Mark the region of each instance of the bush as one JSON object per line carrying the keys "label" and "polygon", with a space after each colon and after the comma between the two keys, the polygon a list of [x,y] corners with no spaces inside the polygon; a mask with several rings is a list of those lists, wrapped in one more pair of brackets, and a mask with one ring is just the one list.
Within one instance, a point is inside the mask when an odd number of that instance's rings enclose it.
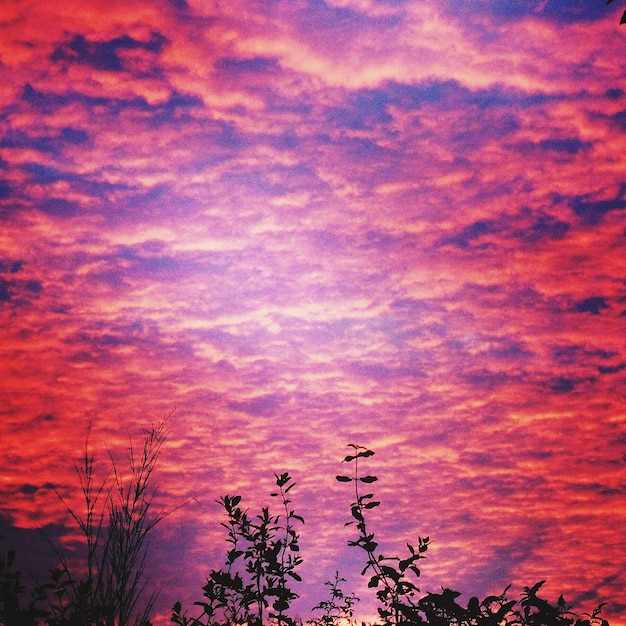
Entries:
{"label": "bush", "polygon": [[[345,526],[355,526],[358,535],[347,543],[364,551],[365,563],[360,575],[368,577],[368,588],[372,589],[378,602],[378,626],[609,626],[607,621],[599,617],[603,603],[590,614],[575,615],[561,596],[554,605],[537,595],[545,580],[524,588],[520,601],[507,598],[510,585],[499,595],[491,595],[481,600],[472,596],[466,606],[458,602],[460,592],[444,587],[440,593],[427,593],[420,597],[415,581],[420,577],[419,561],[426,558],[430,537],[419,537],[415,545],[407,544],[408,553],[401,557],[385,557],[379,551],[375,536],[368,525],[367,513],[380,505],[372,492],[362,493],[363,487],[377,482],[377,476],[360,473],[359,462],[374,455],[373,451],[351,443],[352,452],[342,460],[354,468],[351,476],[339,475],[335,479],[342,483],[352,483],[354,490],[354,500],[350,505],[351,520]],[[229,549],[226,554],[226,569],[212,570],[203,591],[205,600],[194,603],[204,609],[198,618],[189,618],[179,602],[174,605],[171,621],[179,626],[211,626],[241,624],[260,626],[265,623],[294,626],[298,620],[287,615],[290,603],[297,595],[291,590],[289,578],[300,581],[295,569],[302,561],[298,554],[298,536],[293,527],[293,521],[305,522],[289,508],[290,501],[285,495],[296,485],[287,474],[275,475],[279,491],[270,495],[282,497],[284,514],[273,516],[266,507],[252,522],[240,507],[241,496],[225,496],[218,501],[226,513]],[[310,626],[336,626],[352,621],[354,604],[358,601],[357,596],[344,594],[340,584],[346,581],[337,573],[334,580],[324,583],[330,588],[330,599],[320,602],[313,610],[324,610],[322,617],[308,620]],[[273,611],[263,612],[271,604]]]}
{"label": "bush", "polygon": [[[152,477],[168,430],[164,421],[146,433],[140,455],[135,456],[132,441],[129,450],[129,478],[124,478],[117,463],[111,458],[111,471],[97,484],[94,478],[94,458],[85,444],[85,454],[76,468],[86,509],[83,516],[66,507],[85,538],[84,577],[76,579],[63,555],[58,551],[60,566],[48,574],[49,581],[37,586],[28,605],[21,602],[24,591],[20,571],[15,568],[15,553],[9,550],[0,561],[0,626],[129,626],[148,626],[155,595],[142,599],[146,590],[145,563],[148,533],[169,513],[152,514],[151,507],[153,495]],[[378,603],[378,626],[610,626],[600,615],[603,603],[590,614],[575,615],[561,596],[554,604],[538,595],[545,580],[524,588],[520,600],[508,599],[508,586],[499,596],[471,597],[466,605],[459,603],[460,592],[444,587],[440,592],[421,595],[416,583],[420,576],[419,562],[425,558],[431,539],[420,536],[401,558],[382,556],[366,516],[380,504],[368,487],[378,480],[376,476],[362,473],[360,465],[375,453],[359,445],[350,445],[351,453],[342,460],[353,468],[352,475],[337,475],[336,480],[354,487],[354,499],[350,506],[351,519],[345,525],[354,527],[357,535],[347,543],[363,552],[365,563],[361,572]],[[297,570],[303,561],[300,554],[298,526],[305,520],[292,509],[290,493],[296,484],[288,473],[275,474],[277,490],[270,494],[280,502],[280,514],[265,507],[254,517],[241,507],[241,495],[225,496],[217,500],[226,515],[227,549],[223,567],[210,571],[200,601],[193,603],[201,609],[198,617],[188,617],[180,602],[175,603],[170,621],[179,626],[265,626],[299,626],[303,622],[290,614],[292,603],[298,596],[293,586],[302,580]],[[334,626],[354,624],[354,607],[359,599],[353,594],[345,594],[341,586],[345,581],[337,572],[333,580],[326,582],[330,597],[311,609],[323,614],[305,622],[310,626]]]}

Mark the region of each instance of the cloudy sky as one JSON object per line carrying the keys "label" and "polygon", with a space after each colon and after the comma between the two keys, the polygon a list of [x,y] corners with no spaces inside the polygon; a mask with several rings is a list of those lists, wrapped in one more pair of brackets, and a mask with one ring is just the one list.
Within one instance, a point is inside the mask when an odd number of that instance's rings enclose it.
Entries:
{"label": "cloudy sky", "polygon": [[2,0],[0,23],[0,433],[4,456],[0,486],[0,533],[16,540],[24,560],[43,553],[40,529],[61,541],[71,521],[50,485],[78,506],[74,465],[91,423],[91,442],[106,469],[107,450],[121,460],[130,436],[174,411],[158,477],[158,507],[198,499],[162,522],[154,543],[151,587],[160,591],[159,612],[165,616],[174,600],[197,601],[210,567],[220,567],[225,548],[217,497],[240,492],[252,512],[268,502],[275,472],[289,471],[297,482],[292,504],[304,518],[299,614],[305,618],[337,568],[363,598],[359,611],[370,616],[375,607],[359,577],[363,558],[347,545],[350,490],[334,481],[350,442],[376,450],[370,464],[381,505],[372,520],[385,552],[400,552],[420,534],[433,540],[420,583],[423,592],[450,585],[468,595],[499,592],[512,581],[513,594],[545,577],[545,594],[554,602],[561,592],[581,612],[609,600],[604,616],[626,625],[626,503],[626,107],[623,9],[597,0],[219,0],[47,0]]}

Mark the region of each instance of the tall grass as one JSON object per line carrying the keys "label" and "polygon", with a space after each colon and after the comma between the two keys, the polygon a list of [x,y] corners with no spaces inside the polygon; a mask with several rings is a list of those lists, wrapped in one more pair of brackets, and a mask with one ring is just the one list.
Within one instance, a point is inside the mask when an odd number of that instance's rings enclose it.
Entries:
{"label": "tall grass", "polygon": [[88,626],[142,626],[150,623],[149,618],[156,598],[154,593],[147,593],[146,558],[149,547],[149,533],[172,511],[155,513],[153,509],[153,499],[156,493],[153,483],[155,469],[168,433],[167,418],[144,433],[142,444],[138,451],[129,437],[127,466],[123,467],[109,452],[110,467],[106,475],[98,479],[94,473],[95,459],[87,438],[81,463],[75,465],[84,504],[82,512],[72,508],[57,490],[57,494],[82,533],[85,548],[84,577],[76,576],[66,557],[57,549],[60,567],[51,574],[51,582],[38,586],[39,600],[46,603],[50,616],[49,623],[58,626],[74,624]]}

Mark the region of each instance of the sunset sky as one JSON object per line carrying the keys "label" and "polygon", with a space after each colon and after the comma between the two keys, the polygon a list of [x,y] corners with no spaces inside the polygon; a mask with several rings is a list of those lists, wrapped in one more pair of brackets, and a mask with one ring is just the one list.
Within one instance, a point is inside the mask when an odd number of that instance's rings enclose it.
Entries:
{"label": "sunset sky", "polygon": [[543,578],[548,600],[563,596],[581,613],[607,600],[603,615],[615,626],[626,626],[626,74],[624,7],[599,0],[61,0],[0,0],[0,434],[4,456],[0,478],[0,528],[29,570],[50,551],[40,531],[69,549],[75,529],[52,487],[79,507],[75,468],[91,423],[90,442],[106,473],[108,451],[122,463],[129,438],[174,411],[157,478],[159,511],[196,499],[161,522],[152,544],[149,588],[159,591],[158,614],[167,616],[174,600],[199,601],[208,571],[221,566],[226,547],[217,497],[238,492],[253,512],[270,501],[275,472],[289,471],[296,482],[292,505],[306,521],[301,534],[303,565],[297,613],[305,619],[324,594],[323,583],[338,570],[362,598],[357,615],[372,616],[376,608],[360,576],[363,555],[348,546],[350,487],[334,481],[351,442],[377,451],[368,463],[381,504],[371,520],[385,554],[401,553],[421,535],[433,541],[418,585],[425,593],[446,586],[481,597],[512,584],[512,596]]}

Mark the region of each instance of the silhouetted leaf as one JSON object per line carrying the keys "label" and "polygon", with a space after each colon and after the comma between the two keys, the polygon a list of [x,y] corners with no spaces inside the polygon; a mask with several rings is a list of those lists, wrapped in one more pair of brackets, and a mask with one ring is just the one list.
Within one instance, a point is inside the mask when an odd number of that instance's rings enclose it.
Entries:
{"label": "silhouetted leaf", "polygon": [[501,606],[495,616],[496,622],[500,622],[512,609],[516,603],[515,601],[509,601]]}
{"label": "silhouetted leaf", "polygon": [[382,565],[381,568],[382,573],[396,581],[399,579],[399,573],[392,567],[386,565]]}
{"label": "silhouetted leaf", "polygon": [[524,587],[524,592],[528,597],[536,595],[537,591],[544,585],[546,581],[542,580],[537,583],[532,587]]}
{"label": "silhouetted leaf", "polygon": [[340,482],[351,482],[352,480],[352,478],[346,476],[342,476],[338,475],[337,477],[336,475],[336,480]]}
{"label": "silhouetted leaf", "polygon": [[366,483],[372,483],[377,481],[379,479],[375,476],[365,476],[359,478],[360,481]]}
{"label": "silhouetted leaf", "polygon": [[414,559],[412,558],[407,558],[409,559],[400,560],[398,564],[399,569],[403,572],[413,563]]}
{"label": "silhouetted leaf", "polygon": [[227,562],[231,564],[238,558],[244,554],[243,551],[239,550],[231,550],[227,552]]}
{"label": "silhouetted leaf", "polygon": [[363,507],[366,509],[372,509],[379,506],[380,504],[381,503],[377,501],[373,501],[368,503]]}
{"label": "silhouetted leaf", "polygon": [[351,513],[354,518],[358,521],[363,521],[363,516],[361,512],[358,507],[354,506],[353,506],[351,510]]}

